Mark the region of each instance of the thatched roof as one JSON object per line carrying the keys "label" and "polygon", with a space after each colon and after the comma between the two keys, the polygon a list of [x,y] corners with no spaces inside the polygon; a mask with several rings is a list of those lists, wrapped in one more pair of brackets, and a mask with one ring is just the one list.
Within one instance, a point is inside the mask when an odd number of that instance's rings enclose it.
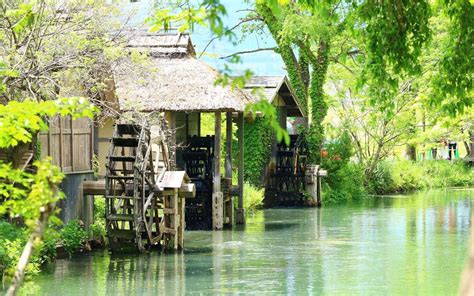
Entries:
{"label": "thatched roof", "polygon": [[213,86],[218,76],[218,72],[205,63],[195,58],[195,52],[188,34],[174,34],[152,33],[144,31],[133,31],[128,37],[128,47],[132,50],[136,50],[147,53],[150,58],[143,64],[132,63],[129,59],[121,61],[114,73],[116,92],[121,110],[154,111],[235,111],[240,112],[244,110],[246,105],[250,100],[243,91],[220,86]]}
{"label": "thatched roof", "polygon": [[260,100],[260,96],[256,96],[251,93],[256,88],[261,88],[266,99],[271,103],[275,103],[275,101],[278,97],[282,98],[285,103],[288,111],[287,115],[293,117],[303,117],[305,113],[303,108],[300,105],[290,85],[288,78],[285,76],[254,76],[246,83],[245,90],[250,97],[252,102],[256,102]]}

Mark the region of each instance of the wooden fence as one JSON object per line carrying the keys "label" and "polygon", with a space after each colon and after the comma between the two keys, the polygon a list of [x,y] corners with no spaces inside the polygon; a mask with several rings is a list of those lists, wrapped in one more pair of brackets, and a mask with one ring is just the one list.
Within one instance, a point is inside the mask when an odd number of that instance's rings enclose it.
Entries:
{"label": "wooden fence", "polygon": [[56,117],[50,121],[50,127],[48,132],[39,133],[39,140],[41,147],[41,157],[51,156],[54,164],[61,168],[63,173],[72,173],[93,171],[92,163],[94,144],[94,139],[93,124],[90,119],[85,118],[81,118],[73,120],[70,116],[67,117]]}

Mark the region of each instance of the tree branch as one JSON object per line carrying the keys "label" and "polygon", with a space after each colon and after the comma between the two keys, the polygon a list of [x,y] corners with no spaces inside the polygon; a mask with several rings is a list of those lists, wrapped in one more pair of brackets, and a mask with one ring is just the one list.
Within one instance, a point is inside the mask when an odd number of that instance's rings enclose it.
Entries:
{"label": "tree branch", "polygon": [[235,56],[239,55],[246,54],[254,53],[262,51],[274,51],[278,48],[276,47],[270,47],[268,48],[260,48],[252,50],[242,51],[231,54],[226,56],[220,57],[220,59],[226,59]]}
{"label": "tree branch", "polygon": [[[255,17],[242,19],[235,25],[231,28],[227,30],[227,32],[231,32],[232,31],[241,25],[247,22],[255,21],[258,20],[262,21],[263,20],[261,17],[257,16]],[[200,52],[199,58],[201,58],[204,53],[205,53],[207,49],[215,40],[220,38],[222,36],[215,36],[208,42],[201,53]]]}

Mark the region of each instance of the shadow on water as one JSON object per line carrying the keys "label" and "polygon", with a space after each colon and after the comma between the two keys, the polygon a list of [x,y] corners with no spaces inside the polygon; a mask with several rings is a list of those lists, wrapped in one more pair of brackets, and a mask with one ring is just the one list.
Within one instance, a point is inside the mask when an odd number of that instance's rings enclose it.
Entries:
{"label": "shadow on water", "polygon": [[267,231],[280,231],[282,230],[294,228],[299,226],[301,224],[295,223],[290,223],[283,221],[281,222],[268,222],[264,224],[264,230]]}

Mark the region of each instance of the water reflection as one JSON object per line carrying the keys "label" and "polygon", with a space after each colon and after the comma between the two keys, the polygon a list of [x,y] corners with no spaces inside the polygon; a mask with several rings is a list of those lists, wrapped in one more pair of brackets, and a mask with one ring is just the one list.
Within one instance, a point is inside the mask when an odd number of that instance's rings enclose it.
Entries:
{"label": "water reflection", "polygon": [[227,293],[232,294],[244,291],[255,293],[300,294],[455,294],[467,254],[473,191],[444,191],[413,195],[409,198],[384,197],[349,206],[318,209],[278,209],[262,211],[249,218],[245,228],[232,231],[212,232],[186,232],[186,248],[183,254],[110,255],[106,252],[65,260],[60,260],[50,266],[37,278],[40,294],[71,295],[115,295],[160,294],[173,295],[209,293]]}

